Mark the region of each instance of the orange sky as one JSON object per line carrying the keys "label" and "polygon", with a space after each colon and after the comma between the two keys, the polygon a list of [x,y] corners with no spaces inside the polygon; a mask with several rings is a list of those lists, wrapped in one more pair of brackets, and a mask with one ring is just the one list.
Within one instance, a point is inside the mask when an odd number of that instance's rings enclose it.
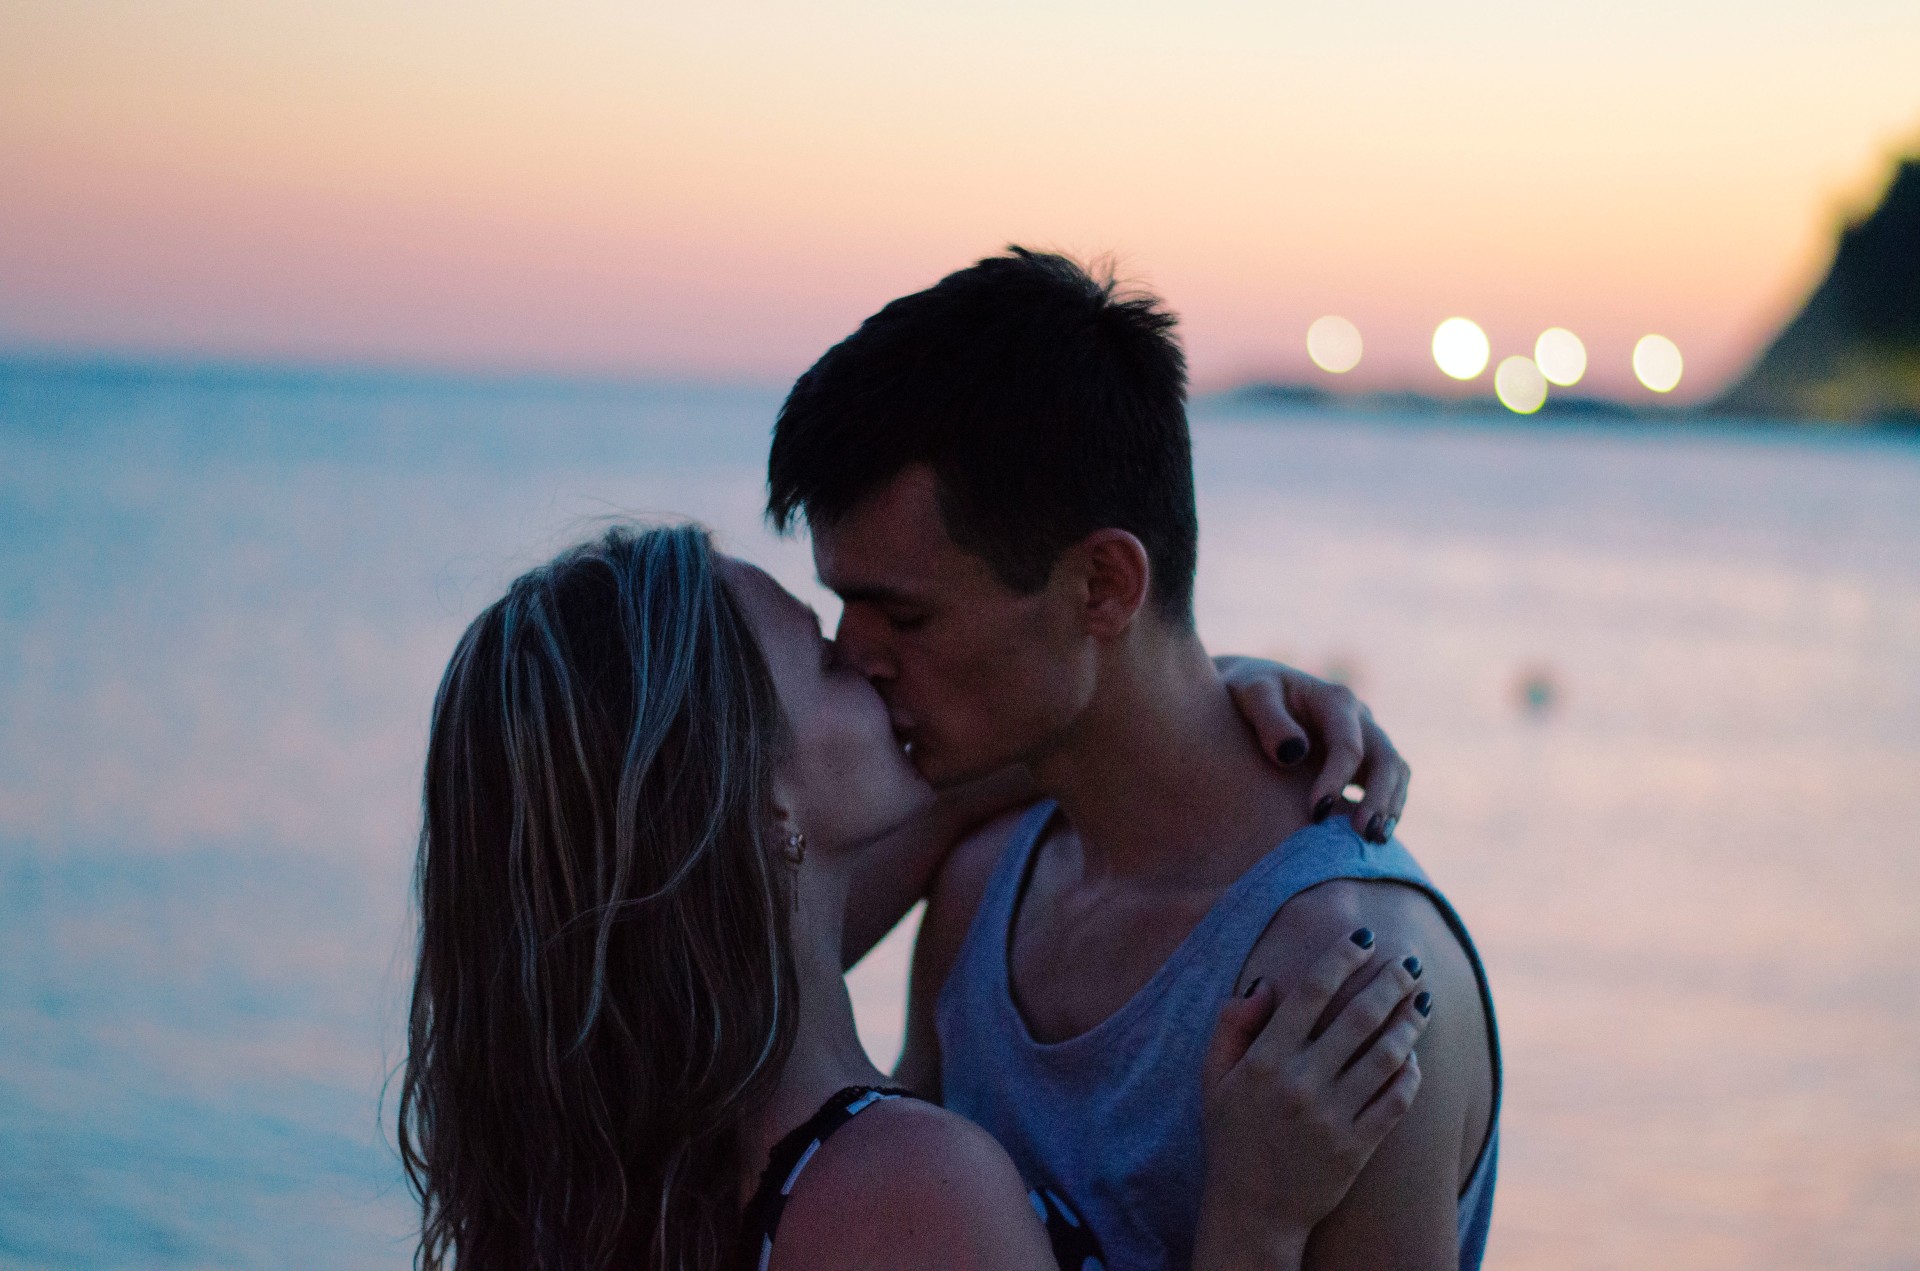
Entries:
{"label": "orange sky", "polygon": [[1628,393],[1627,349],[1648,330],[1671,335],[1689,357],[1682,396],[1717,387],[1819,272],[1835,217],[1868,197],[1920,119],[1920,3],[1621,0],[1601,6],[1353,0],[1341,5],[1080,3],[555,4],[0,0],[0,346],[757,378],[789,377],[885,300],[1012,241],[1112,253],[1178,308],[1201,387],[1259,374],[1305,377],[1304,326],[1325,311],[1355,319],[1368,342],[1355,382],[1441,388],[1425,344],[1435,322],[1457,312],[1482,322],[1500,355],[1528,351],[1540,327],[1565,324],[1588,340],[1591,388]]}

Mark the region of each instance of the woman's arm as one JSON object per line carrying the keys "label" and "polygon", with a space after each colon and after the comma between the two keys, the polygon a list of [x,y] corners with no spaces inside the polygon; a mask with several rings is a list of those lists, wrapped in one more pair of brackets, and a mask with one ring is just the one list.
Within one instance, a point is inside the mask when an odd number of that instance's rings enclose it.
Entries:
{"label": "woman's arm", "polygon": [[1016,767],[940,792],[931,806],[864,852],[849,896],[843,932],[843,968],[850,968],[884,937],[928,891],[951,850],[976,827],[1009,810],[1031,803],[1039,796],[1025,768]]}
{"label": "woman's arm", "polygon": [[[1378,843],[1389,838],[1406,802],[1410,770],[1366,707],[1350,690],[1265,659],[1224,656],[1214,662],[1234,702],[1260,741],[1262,751],[1289,768],[1318,753],[1322,765],[1311,796],[1318,814],[1347,810],[1358,832]],[[843,966],[849,968],[875,946],[928,891],[950,852],[974,827],[1039,797],[1026,770],[1017,767],[942,792],[932,806],[865,852],[850,894],[843,935]],[[1359,804],[1346,804],[1340,793],[1354,783],[1367,791]]]}
{"label": "woman's arm", "polygon": [[1246,997],[1231,1001],[1222,1009],[1203,1075],[1207,1173],[1192,1264],[1194,1271],[1298,1271],[1312,1229],[1340,1203],[1376,1149],[1411,1107],[1421,1079],[1413,1048],[1428,1020],[1434,1000],[1418,986],[1399,952],[1315,1035],[1316,1024],[1349,979],[1364,974],[1375,941],[1364,928],[1330,947],[1295,991],[1276,1001],[1272,985],[1256,980]]}

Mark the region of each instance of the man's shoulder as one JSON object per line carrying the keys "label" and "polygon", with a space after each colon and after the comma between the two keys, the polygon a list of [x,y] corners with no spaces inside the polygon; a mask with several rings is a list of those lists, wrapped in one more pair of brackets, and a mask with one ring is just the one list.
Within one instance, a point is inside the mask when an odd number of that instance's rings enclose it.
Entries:
{"label": "man's shoulder", "polygon": [[1430,893],[1411,879],[1334,877],[1305,888],[1287,899],[1275,913],[1259,944],[1299,952],[1311,959],[1331,941],[1363,926],[1380,933],[1413,935],[1445,933],[1451,943],[1453,933]]}
{"label": "man's shoulder", "polygon": [[1417,1047],[1424,1076],[1419,1101],[1422,1111],[1454,1126],[1463,1182],[1479,1151],[1497,1099],[1497,1056],[1477,962],[1431,893],[1407,881],[1336,878],[1301,891],[1279,908],[1247,958],[1239,979],[1242,989],[1256,977],[1265,978],[1283,994],[1300,981],[1330,946],[1364,928],[1373,935],[1374,956],[1332,1000],[1318,1026],[1323,1027],[1390,961],[1418,958],[1420,988],[1431,993],[1433,1018]]}
{"label": "man's shoulder", "polygon": [[1270,977],[1280,987],[1307,971],[1330,946],[1364,928],[1373,934],[1380,962],[1402,947],[1451,987],[1471,988],[1477,997],[1479,977],[1465,946],[1432,894],[1410,880],[1339,877],[1320,882],[1292,895],[1277,909],[1247,957],[1241,980],[1242,988],[1256,976]]}
{"label": "man's shoulder", "polygon": [[1017,827],[1034,805],[1030,804],[1009,810],[979,824],[954,845],[932,883],[915,940],[909,984],[906,1040],[895,1079],[931,1098],[941,1090],[939,1043],[936,1023],[938,1004],[948,979],[958,963],[985,893]]}
{"label": "man's shoulder", "polygon": [[963,936],[973,919],[989,883],[1009,845],[1012,836],[1036,804],[1030,804],[1003,812],[976,827],[958,842],[947,857],[930,890],[926,924],[946,929],[949,935]]}

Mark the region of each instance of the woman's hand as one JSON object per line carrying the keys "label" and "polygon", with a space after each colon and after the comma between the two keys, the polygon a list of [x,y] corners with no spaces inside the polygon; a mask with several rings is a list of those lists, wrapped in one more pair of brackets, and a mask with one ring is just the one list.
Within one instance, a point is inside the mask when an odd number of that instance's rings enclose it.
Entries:
{"label": "woman's hand", "polygon": [[1406,968],[1407,950],[1395,956],[1316,1034],[1316,1024],[1349,978],[1357,978],[1372,956],[1373,936],[1363,928],[1329,949],[1298,986],[1276,1001],[1273,987],[1257,980],[1246,995],[1223,1006],[1205,1065],[1203,1096],[1207,1174],[1193,1261],[1195,1271],[1298,1266],[1309,1233],[1343,1198],[1373,1152],[1410,1108],[1421,1081],[1414,1045],[1426,1025],[1433,1003]]}
{"label": "woman's hand", "polygon": [[1385,843],[1391,836],[1406,803],[1410,769],[1362,702],[1348,689],[1269,660],[1236,656],[1215,657],[1214,664],[1242,716],[1258,737],[1262,751],[1287,768],[1306,760],[1317,740],[1323,763],[1309,798],[1316,822],[1345,806],[1342,792],[1350,784],[1358,784],[1366,793],[1358,805],[1346,805],[1356,831],[1371,842]]}

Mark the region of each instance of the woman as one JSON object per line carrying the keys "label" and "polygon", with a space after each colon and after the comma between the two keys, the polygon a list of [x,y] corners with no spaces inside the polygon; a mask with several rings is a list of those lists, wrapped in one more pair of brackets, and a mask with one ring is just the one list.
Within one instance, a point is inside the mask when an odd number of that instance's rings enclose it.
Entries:
{"label": "woman", "polygon": [[[810,611],[758,570],[713,552],[700,529],[615,530],[522,577],[466,631],[433,708],[418,881],[422,931],[401,1110],[401,1152],[423,1207],[423,1267],[969,1267],[1043,1270],[1076,1257],[1070,1212],[1029,1198],[1007,1154],[984,1132],[933,1104],[890,1093],[860,1047],[841,971],[843,915],[861,851],[925,808],[933,796],[901,752],[873,687],[837,662]],[[1310,1042],[1330,992],[1368,957],[1358,932],[1322,963],[1327,993],[1275,1000],[1267,987],[1222,1009],[1207,1079],[1209,1182],[1194,1266],[1287,1265],[1409,1103],[1420,1078],[1410,1050],[1424,1022],[1403,973],[1381,972]]]}

